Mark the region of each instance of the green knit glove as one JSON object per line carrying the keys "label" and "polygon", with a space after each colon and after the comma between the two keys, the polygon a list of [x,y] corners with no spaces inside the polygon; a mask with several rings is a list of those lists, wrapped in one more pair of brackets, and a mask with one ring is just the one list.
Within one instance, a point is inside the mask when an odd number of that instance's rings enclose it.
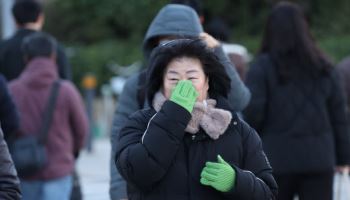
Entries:
{"label": "green knit glove", "polygon": [[188,80],[182,80],[181,82],[180,80],[173,90],[171,95],[170,100],[176,103],[184,108],[191,113],[193,109],[195,103],[198,96],[198,93],[192,84],[192,82]]}
{"label": "green knit glove", "polygon": [[206,162],[206,166],[203,168],[200,181],[202,185],[210,186],[221,192],[227,192],[233,188],[236,176],[236,173],[234,169],[219,155],[217,157],[218,161],[217,163],[213,162]]}

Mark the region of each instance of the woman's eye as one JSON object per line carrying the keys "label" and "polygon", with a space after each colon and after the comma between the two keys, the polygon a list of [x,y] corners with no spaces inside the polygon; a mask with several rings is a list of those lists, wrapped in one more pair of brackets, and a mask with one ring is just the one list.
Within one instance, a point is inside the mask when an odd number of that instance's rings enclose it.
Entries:
{"label": "woman's eye", "polygon": [[198,78],[195,77],[190,77],[189,80],[194,80]]}
{"label": "woman's eye", "polygon": [[177,81],[179,80],[175,78],[171,78],[168,80],[173,81]]}

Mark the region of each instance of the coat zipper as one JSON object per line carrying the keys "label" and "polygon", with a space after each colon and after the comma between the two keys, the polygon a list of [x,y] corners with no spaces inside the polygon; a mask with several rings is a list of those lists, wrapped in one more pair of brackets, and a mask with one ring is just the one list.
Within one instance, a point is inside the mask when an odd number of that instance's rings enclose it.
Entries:
{"label": "coat zipper", "polygon": [[141,139],[141,143],[143,144],[144,138],[148,130],[149,126],[151,122],[158,112],[156,113],[152,116],[148,122],[147,127],[143,134]]}

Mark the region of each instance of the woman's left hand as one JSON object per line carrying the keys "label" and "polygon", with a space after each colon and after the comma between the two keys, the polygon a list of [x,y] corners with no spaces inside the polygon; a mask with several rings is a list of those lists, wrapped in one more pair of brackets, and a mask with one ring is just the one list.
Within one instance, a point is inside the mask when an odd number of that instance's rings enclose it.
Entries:
{"label": "woman's left hand", "polygon": [[206,167],[204,167],[201,174],[201,178],[200,180],[201,184],[213,187],[214,188],[219,191],[223,192],[227,192],[233,188],[234,186],[235,181],[236,177],[236,173],[234,169],[219,155],[218,156],[218,161],[217,163],[209,162],[206,163]]}

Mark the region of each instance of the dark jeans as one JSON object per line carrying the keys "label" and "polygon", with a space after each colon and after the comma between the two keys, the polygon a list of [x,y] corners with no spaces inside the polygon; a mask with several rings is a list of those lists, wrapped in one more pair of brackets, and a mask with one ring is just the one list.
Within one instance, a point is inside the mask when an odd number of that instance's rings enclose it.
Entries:
{"label": "dark jeans", "polygon": [[332,200],[333,186],[333,180],[334,172],[326,172],[322,173],[313,173],[279,174],[275,174],[274,176],[276,180],[279,187],[278,196],[278,200],[293,200],[293,198],[296,194],[299,198],[299,200]]}

